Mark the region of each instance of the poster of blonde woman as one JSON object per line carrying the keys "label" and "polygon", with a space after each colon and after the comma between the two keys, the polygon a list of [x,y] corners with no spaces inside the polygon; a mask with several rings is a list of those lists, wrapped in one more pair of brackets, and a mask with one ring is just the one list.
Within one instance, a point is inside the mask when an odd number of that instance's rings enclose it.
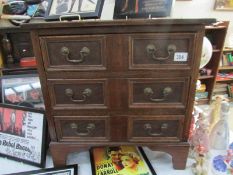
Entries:
{"label": "poster of blonde woman", "polygon": [[98,147],[92,148],[90,152],[93,175],[101,175],[105,174],[112,175],[156,175],[156,173],[147,158],[142,148],[141,147],[129,146],[112,146],[108,147]]}
{"label": "poster of blonde woman", "polygon": [[233,11],[233,0],[216,0],[215,3],[215,10],[220,10]]}

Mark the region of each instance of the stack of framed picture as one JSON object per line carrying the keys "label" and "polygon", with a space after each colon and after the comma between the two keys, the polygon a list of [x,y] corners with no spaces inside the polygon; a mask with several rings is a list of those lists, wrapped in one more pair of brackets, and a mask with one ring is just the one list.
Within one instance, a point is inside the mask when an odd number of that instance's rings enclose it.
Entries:
{"label": "stack of framed picture", "polygon": [[0,116],[0,156],[10,158],[19,161],[23,162],[40,167],[44,167],[45,160],[46,154],[46,150],[48,141],[45,116],[44,115],[44,102],[42,94],[41,89],[39,78],[37,74],[24,74],[19,75],[10,75],[1,77],[1,93]]}
{"label": "stack of framed picture", "polygon": [[65,18],[70,20],[77,19],[77,17],[78,15],[80,19],[93,19],[100,18],[104,2],[104,0],[50,0],[49,3],[47,10],[45,14],[45,20],[56,20],[63,19],[60,17],[65,17]]}
{"label": "stack of framed picture", "polygon": [[114,19],[118,19],[137,18],[151,18],[166,17],[170,16],[171,9],[173,0],[117,0],[116,2],[115,0]]}
{"label": "stack of framed picture", "polygon": [[39,78],[37,74],[22,74],[20,75],[10,75],[1,77],[1,87],[2,103],[4,104],[8,104],[27,107],[44,110],[44,102],[40,83]]}
{"label": "stack of framed picture", "polygon": [[77,174],[78,168],[77,164],[75,165],[69,165],[65,167],[59,168],[49,168],[41,170],[36,170],[32,171],[24,172],[9,174],[7,175],[79,175]]}
{"label": "stack of framed picture", "polygon": [[45,119],[44,112],[40,110],[30,108],[15,106],[7,104],[0,104],[0,156],[23,162],[40,167],[44,167],[46,152],[46,124]]}

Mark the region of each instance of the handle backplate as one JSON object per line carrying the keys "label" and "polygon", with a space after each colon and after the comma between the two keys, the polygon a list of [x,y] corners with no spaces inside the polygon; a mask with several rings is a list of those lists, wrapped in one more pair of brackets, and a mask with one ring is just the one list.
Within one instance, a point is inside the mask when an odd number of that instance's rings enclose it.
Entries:
{"label": "handle backplate", "polygon": [[88,123],[85,129],[85,132],[81,132],[77,130],[79,130],[78,124],[74,123],[71,123],[70,126],[71,129],[74,130],[75,134],[78,136],[88,136],[92,135],[95,129],[96,128],[94,123]]}
{"label": "handle backplate", "polygon": [[167,47],[167,49],[168,55],[165,57],[156,56],[156,52],[158,51],[157,47],[153,44],[149,44],[146,46],[146,50],[148,57],[154,60],[160,61],[164,61],[167,60],[175,53],[176,49],[176,45],[172,44],[169,44]]}

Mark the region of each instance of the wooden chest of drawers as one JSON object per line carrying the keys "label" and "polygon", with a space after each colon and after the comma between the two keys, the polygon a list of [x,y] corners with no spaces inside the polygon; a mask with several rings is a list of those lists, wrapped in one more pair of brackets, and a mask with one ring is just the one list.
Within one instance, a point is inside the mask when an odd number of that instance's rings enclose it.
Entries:
{"label": "wooden chest of drawers", "polygon": [[195,83],[197,78],[204,30],[204,20],[156,19],[158,20],[131,20],[83,22],[67,22],[34,24],[24,25],[31,28],[34,51],[38,61],[38,66],[45,102],[50,134],[52,140],[50,147],[55,166],[65,165],[67,154],[94,146],[101,145],[137,145],[148,146],[150,149],[164,151],[172,155],[174,168],[181,169],[185,167],[189,146],[187,142],[195,91]]}

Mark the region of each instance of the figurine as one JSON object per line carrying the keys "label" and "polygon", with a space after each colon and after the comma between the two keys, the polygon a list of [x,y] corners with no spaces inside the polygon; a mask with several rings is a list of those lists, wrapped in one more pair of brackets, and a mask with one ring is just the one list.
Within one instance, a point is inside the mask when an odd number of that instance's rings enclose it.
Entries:
{"label": "figurine", "polygon": [[190,157],[194,158],[196,161],[197,162],[192,165],[192,170],[195,175],[208,175],[208,164],[207,162],[209,150],[209,124],[208,119],[206,114],[202,112],[199,112],[198,118],[195,124],[196,126],[192,136],[191,136],[189,141],[190,141],[191,148],[190,153]]}
{"label": "figurine", "polygon": [[207,159],[206,152],[205,148],[202,146],[198,146],[196,149],[196,153],[197,153],[195,157],[196,163],[195,162],[192,166],[192,171],[194,174],[195,175],[208,175],[208,163]]}
{"label": "figurine", "polygon": [[195,105],[194,104],[194,109],[192,113],[192,117],[190,126],[189,135],[189,141],[193,139],[192,138],[194,134],[195,129],[196,127],[195,122],[199,115],[199,114],[203,112],[203,110],[197,106]]}
{"label": "figurine", "polygon": [[224,155],[218,155],[213,158],[212,165],[212,172],[216,175],[233,175],[233,146],[232,148],[233,143],[229,146],[229,150],[227,151],[227,155],[223,156]]}
{"label": "figurine", "polygon": [[203,147],[205,152],[207,153],[209,150],[209,124],[207,116],[205,113],[200,113],[197,121],[196,122],[196,129],[194,130],[192,138],[190,139],[190,143],[191,147],[195,150],[197,147],[201,146]]}
{"label": "figurine", "polygon": [[223,98],[220,96],[216,96],[216,98],[214,102],[210,105],[209,112],[209,125],[210,123],[209,130],[211,131],[215,124],[218,122],[219,118],[220,111],[221,105],[222,100],[223,102]]}
{"label": "figurine", "polygon": [[211,148],[215,149],[219,149],[226,150],[229,143],[229,126],[227,120],[228,119],[230,106],[228,102],[224,101],[221,104],[221,110],[220,119],[213,128],[210,135],[210,142]]}

